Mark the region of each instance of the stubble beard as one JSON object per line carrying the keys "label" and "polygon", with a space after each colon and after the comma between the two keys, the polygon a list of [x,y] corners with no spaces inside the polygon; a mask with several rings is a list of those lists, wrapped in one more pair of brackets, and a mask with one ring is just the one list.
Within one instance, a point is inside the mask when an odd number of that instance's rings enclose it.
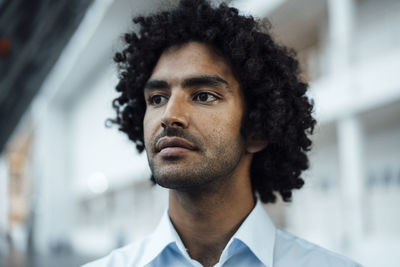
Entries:
{"label": "stubble beard", "polygon": [[[192,152],[187,155],[180,157],[168,159],[164,159],[156,158],[156,155],[148,154],[149,165],[156,183],[163,187],[180,191],[192,191],[211,190],[228,180],[232,175],[237,167],[243,155],[243,149],[240,143],[236,142],[228,144],[217,142],[218,146],[208,153],[201,151]],[[190,154],[195,153],[195,155]]]}

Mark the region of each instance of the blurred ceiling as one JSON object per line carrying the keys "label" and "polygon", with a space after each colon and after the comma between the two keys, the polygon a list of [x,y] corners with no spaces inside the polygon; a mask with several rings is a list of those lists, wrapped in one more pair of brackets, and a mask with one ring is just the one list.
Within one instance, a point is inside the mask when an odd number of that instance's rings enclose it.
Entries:
{"label": "blurred ceiling", "polygon": [[88,7],[92,4],[93,0],[0,0],[0,7],[0,153],[4,148],[5,144],[34,97],[37,93],[45,79],[71,37],[82,20]]}

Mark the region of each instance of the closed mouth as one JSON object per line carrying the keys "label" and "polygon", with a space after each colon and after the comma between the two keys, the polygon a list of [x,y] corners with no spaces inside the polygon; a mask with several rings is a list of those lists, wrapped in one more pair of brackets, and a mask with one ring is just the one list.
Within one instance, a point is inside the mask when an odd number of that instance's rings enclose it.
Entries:
{"label": "closed mouth", "polygon": [[185,139],[178,137],[164,137],[160,139],[159,140],[156,145],[156,151],[157,153],[164,149],[164,148],[173,147],[179,147],[184,148],[190,150],[197,150],[197,148],[190,142]]}

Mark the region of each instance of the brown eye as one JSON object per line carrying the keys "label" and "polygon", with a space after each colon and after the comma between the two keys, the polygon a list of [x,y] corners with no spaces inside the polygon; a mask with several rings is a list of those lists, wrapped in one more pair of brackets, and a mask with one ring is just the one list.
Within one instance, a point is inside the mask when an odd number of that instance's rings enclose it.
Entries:
{"label": "brown eye", "polygon": [[217,98],[213,95],[209,93],[203,92],[198,94],[194,97],[195,102],[196,101],[203,102],[211,102],[217,100]]}
{"label": "brown eye", "polygon": [[149,104],[155,105],[159,105],[163,104],[166,100],[166,98],[164,96],[160,95],[155,95],[151,97],[149,102],[151,103]]}

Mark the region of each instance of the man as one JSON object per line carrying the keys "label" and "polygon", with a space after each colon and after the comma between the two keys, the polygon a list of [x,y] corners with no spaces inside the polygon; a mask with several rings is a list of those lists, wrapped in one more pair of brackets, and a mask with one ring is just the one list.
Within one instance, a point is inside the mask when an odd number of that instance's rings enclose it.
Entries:
{"label": "man", "polygon": [[275,44],[267,33],[262,33],[254,18],[239,16],[237,10],[223,5],[213,9],[205,0],[183,0],[177,9],[145,17],[136,18],[134,22],[140,24],[140,32],[125,34],[127,45],[122,53],[117,53],[115,59],[120,68],[120,80],[116,90],[121,94],[113,103],[118,115],[114,121],[135,143],[139,151],[146,150],[154,182],[169,189],[169,207],[158,227],[152,235],[136,243],[114,251],[109,256],[86,266],[247,266],[290,267],[359,266],[349,260],[275,228],[259,202],[275,202],[275,191],[286,201],[291,200],[291,191],[302,186],[301,172],[309,167],[306,153],[312,144],[307,135],[312,133],[316,121],[311,117],[312,105],[305,95],[307,85],[298,79],[298,63],[286,49]]}

